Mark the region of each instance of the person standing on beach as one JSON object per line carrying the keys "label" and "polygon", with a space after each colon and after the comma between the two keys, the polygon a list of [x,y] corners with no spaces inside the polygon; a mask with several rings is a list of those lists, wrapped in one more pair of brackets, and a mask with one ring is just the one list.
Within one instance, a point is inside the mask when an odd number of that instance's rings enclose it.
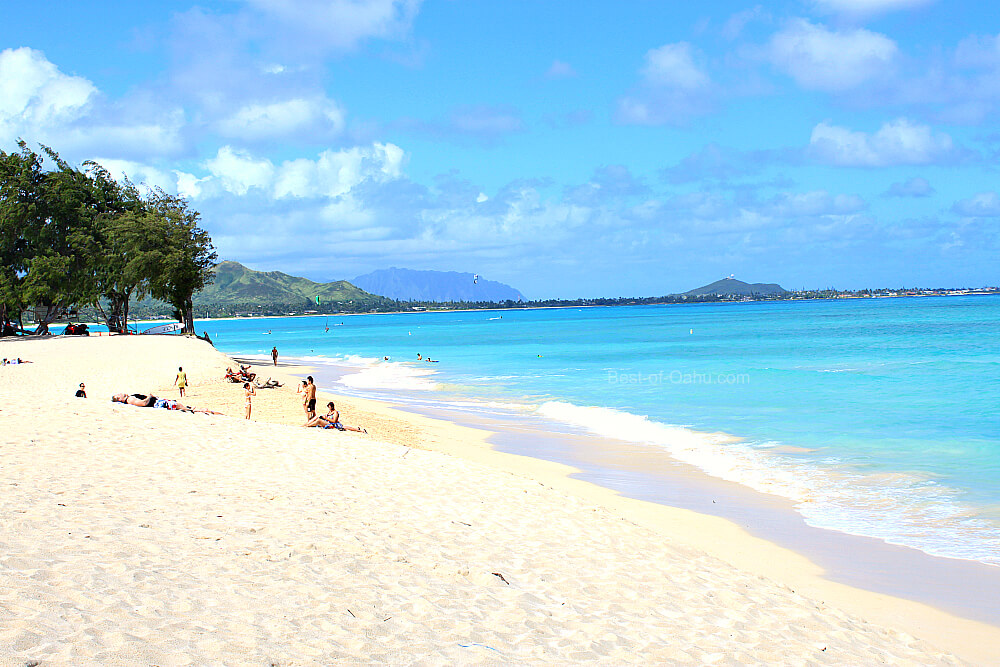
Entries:
{"label": "person standing on beach", "polygon": [[276,366],[277,365],[278,353],[276,346],[273,346],[272,349],[271,354],[274,366]]}
{"label": "person standing on beach", "polygon": [[302,380],[300,385],[297,387],[296,392],[303,395],[303,399],[302,405],[308,419],[308,399],[306,395],[307,380]]}
{"label": "person standing on beach", "polygon": [[305,388],[306,414],[308,419],[310,420],[316,416],[315,410],[316,404],[316,387],[312,376],[307,376],[307,380],[308,382]]}
{"label": "person standing on beach", "polygon": [[187,382],[186,373],[184,372],[182,367],[178,367],[178,373],[175,379],[175,384],[179,390],[180,397],[185,397],[185,390]]}
{"label": "person standing on beach", "polygon": [[252,404],[252,398],[255,394],[254,388],[249,381],[244,384],[245,396],[245,406],[246,410],[245,414],[248,421],[251,418]]}

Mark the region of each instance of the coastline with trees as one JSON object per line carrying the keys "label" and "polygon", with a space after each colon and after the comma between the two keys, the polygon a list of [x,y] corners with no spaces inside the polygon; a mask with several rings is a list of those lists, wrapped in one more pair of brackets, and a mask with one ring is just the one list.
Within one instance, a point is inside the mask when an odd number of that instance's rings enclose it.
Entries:
{"label": "coastline with trees", "polygon": [[194,294],[206,285],[217,259],[209,234],[199,226],[200,213],[191,209],[186,200],[157,189],[140,190],[126,177],[120,182],[95,161],[83,162],[83,169],[70,166],[55,150],[41,145],[41,154],[31,150],[23,139],[18,141],[20,152],[0,152],[0,322],[8,332],[15,325],[23,332],[22,313],[33,310],[37,334],[46,334],[51,323],[88,305],[112,332],[126,333],[132,301],[148,296],[168,304],[187,332],[194,333]]}

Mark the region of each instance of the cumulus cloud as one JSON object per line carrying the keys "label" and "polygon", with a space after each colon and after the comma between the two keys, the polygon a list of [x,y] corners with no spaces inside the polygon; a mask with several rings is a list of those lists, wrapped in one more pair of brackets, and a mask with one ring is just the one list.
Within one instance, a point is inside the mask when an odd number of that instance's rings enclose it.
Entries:
{"label": "cumulus cloud", "polygon": [[113,147],[119,156],[156,153],[176,153],[182,145],[180,132],[185,120],[183,111],[179,108],[150,103],[140,95],[110,104],[92,82],[84,78],[65,74],[39,51],[23,47],[0,52],[0,142],[11,143],[19,137],[35,142],[47,143],[66,153],[81,153]]}
{"label": "cumulus cloud", "polygon": [[134,161],[108,158],[96,158],[92,160],[102,166],[115,179],[121,181],[126,177],[135,185],[143,185],[153,188],[160,188],[169,192],[176,190],[176,176],[172,173],[153,166]]}
{"label": "cumulus cloud", "polygon": [[82,116],[88,105],[97,93],[96,87],[88,79],[64,74],[40,52],[26,47],[6,50],[0,52],[0,127],[5,135],[20,131],[35,132],[72,121]]}
{"label": "cumulus cloud", "polygon": [[313,160],[303,158],[288,160],[276,165],[266,158],[255,157],[248,152],[224,146],[218,150],[216,156],[204,162],[203,166],[210,173],[210,178],[198,179],[190,175],[184,175],[183,187],[201,197],[226,193],[244,197],[254,189],[267,198],[276,199],[299,198],[320,198],[333,199],[347,194],[354,188],[369,180],[385,181],[401,177],[406,153],[399,147],[390,143],[376,143],[367,147],[356,147],[338,151],[326,150]]}
{"label": "cumulus cloud", "polygon": [[934,189],[927,180],[921,177],[913,177],[905,181],[892,183],[883,195],[886,197],[927,197],[934,193]]}
{"label": "cumulus cloud", "polygon": [[943,133],[936,133],[928,126],[915,123],[905,118],[900,118],[886,123],[874,134],[856,131],[822,122],[813,129],[807,153],[811,158],[822,163],[843,166],[875,167],[910,164],[929,164],[954,159],[956,152],[951,137]]}
{"label": "cumulus cloud", "polygon": [[308,133],[311,138],[333,136],[341,133],[345,123],[343,110],[334,102],[325,98],[295,98],[269,103],[253,103],[245,105],[217,123],[218,132],[223,136],[253,141],[253,140],[285,138],[304,133]]}
{"label": "cumulus cloud", "polygon": [[640,84],[635,92],[619,100],[617,114],[620,122],[648,125],[683,122],[692,116],[704,113],[711,108],[715,88],[709,75],[697,61],[701,57],[688,42],[677,42],[652,49],[646,53],[644,64],[640,71]]}
{"label": "cumulus cloud", "polygon": [[767,48],[767,55],[771,63],[790,76],[803,88],[831,92],[842,92],[876,80],[885,79],[895,68],[900,53],[896,43],[885,35],[862,29],[832,30],[803,19],[795,19],[772,37]]}
{"label": "cumulus cloud", "polygon": [[970,198],[957,201],[953,206],[953,211],[963,216],[970,217],[1000,217],[1000,196],[995,192],[986,192],[977,194]]}
{"label": "cumulus cloud", "polygon": [[368,38],[397,38],[409,32],[422,0],[244,0],[246,4],[264,15],[268,19],[261,23],[273,32],[285,31],[301,45],[313,44],[325,49],[352,49],[361,41]]}

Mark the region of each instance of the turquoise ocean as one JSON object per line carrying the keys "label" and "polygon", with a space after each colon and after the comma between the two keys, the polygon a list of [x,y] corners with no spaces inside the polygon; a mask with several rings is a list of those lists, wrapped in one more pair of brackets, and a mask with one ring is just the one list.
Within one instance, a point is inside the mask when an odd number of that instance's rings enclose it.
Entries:
{"label": "turquoise ocean", "polygon": [[227,354],[268,359],[272,345],[279,349],[282,361],[293,358],[331,369],[328,390],[398,402],[525,418],[656,447],[707,474],[790,499],[809,525],[881,539],[936,555],[1000,564],[1000,296],[769,302],[213,320],[198,323]]}

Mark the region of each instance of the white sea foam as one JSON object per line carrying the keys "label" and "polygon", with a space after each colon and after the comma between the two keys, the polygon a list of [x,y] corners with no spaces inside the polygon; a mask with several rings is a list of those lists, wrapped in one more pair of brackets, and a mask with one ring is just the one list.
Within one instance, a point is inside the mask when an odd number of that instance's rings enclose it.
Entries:
{"label": "white sea foam", "polygon": [[377,362],[361,368],[357,372],[346,375],[339,380],[339,384],[356,389],[386,389],[420,391],[432,391],[438,387],[438,383],[431,378],[436,374],[433,370],[424,368],[417,368],[409,364],[389,362]]}
{"label": "white sea foam", "polygon": [[603,407],[585,407],[559,401],[550,401],[539,406],[537,412],[544,417],[580,427],[599,435],[662,447],[674,458],[697,467],[710,475],[792,500],[808,524],[821,528],[878,538],[890,543],[913,547],[934,555],[1000,564],[1000,524],[978,516],[974,510],[959,499],[957,492],[937,483],[931,478],[909,473],[874,473],[853,469],[835,458],[808,460],[772,453],[773,442],[763,443],[761,447],[719,434],[703,433],[685,427],[660,423],[639,415]]}

